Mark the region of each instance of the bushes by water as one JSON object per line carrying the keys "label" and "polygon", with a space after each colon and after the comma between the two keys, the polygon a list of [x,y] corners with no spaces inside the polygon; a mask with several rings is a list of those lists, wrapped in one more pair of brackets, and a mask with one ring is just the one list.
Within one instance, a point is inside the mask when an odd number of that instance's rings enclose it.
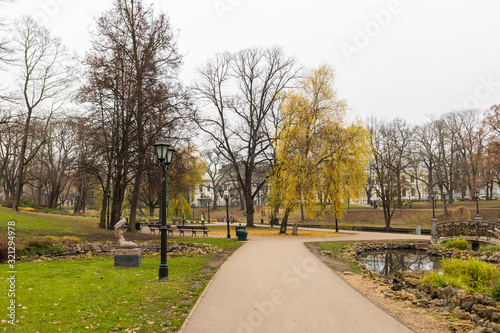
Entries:
{"label": "bushes by water", "polygon": [[[422,279],[423,284],[430,284],[435,287],[442,287],[451,286],[469,291],[472,291],[482,293],[489,293],[492,289],[493,286],[500,276],[500,271],[495,265],[476,259],[461,260],[457,258],[443,258],[442,266],[444,271],[440,272],[431,272]],[[500,286],[498,286],[499,292],[500,290]]]}
{"label": "bushes by water", "polygon": [[461,250],[469,250],[472,248],[471,247],[468,241],[463,239],[455,239],[453,240],[448,240],[444,242],[440,243],[440,246],[446,248],[455,248]]}
{"label": "bushes by water", "polygon": [[500,246],[496,245],[490,245],[486,246],[481,246],[480,250],[486,252],[499,252],[500,250]]}

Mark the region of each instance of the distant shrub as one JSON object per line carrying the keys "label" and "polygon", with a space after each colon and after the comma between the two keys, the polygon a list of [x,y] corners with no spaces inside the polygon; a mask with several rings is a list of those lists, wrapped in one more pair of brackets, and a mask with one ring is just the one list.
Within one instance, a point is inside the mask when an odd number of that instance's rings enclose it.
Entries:
{"label": "distant shrub", "polygon": [[20,206],[25,207],[29,207],[34,208],[38,206],[35,202],[31,201],[31,199],[27,198],[21,198],[19,205]]}
{"label": "distant shrub", "polygon": [[26,248],[17,251],[16,256],[27,256],[31,257],[34,256],[38,256],[50,254],[56,254],[64,252],[63,246],[60,244],[51,244],[47,242],[30,242]]}
{"label": "distant shrub", "polygon": [[23,211],[34,212],[35,210],[34,208],[30,207],[19,207],[19,211]]}
{"label": "distant shrub", "polygon": [[60,241],[58,237],[54,236],[44,236],[43,241],[53,244],[58,244]]}
{"label": "distant shrub", "polygon": [[440,243],[440,246],[446,248],[453,248],[461,250],[466,250],[471,249],[471,247],[467,240],[461,239],[457,239],[453,240],[450,240]]}
{"label": "distant shrub", "polygon": [[56,214],[65,215],[69,215],[69,212],[67,210],[61,209],[56,209],[50,208],[52,209],[46,208],[42,208],[41,211],[45,213]]}
{"label": "distant shrub", "polygon": [[481,251],[490,252],[499,252],[500,250],[500,246],[496,245],[490,245],[482,247],[481,246]]}
{"label": "distant shrub", "polygon": [[74,236],[64,236],[60,238],[59,239],[59,243],[64,244],[75,244],[80,243],[80,239]]}

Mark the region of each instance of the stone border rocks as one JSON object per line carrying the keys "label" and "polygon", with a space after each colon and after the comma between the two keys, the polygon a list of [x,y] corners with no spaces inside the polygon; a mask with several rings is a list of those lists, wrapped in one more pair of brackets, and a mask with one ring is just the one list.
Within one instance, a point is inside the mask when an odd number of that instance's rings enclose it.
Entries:
{"label": "stone border rocks", "polygon": [[[421,279],[426,272],[397,272],[390,276],[385,277],[364,267],[357,259],[361,254],[372,251],[394,250],[401,249],[417,249],[418,244],[405,241],[401,242],[386,242],[354,243],[346,247],[339,256],[359,263],[363,271],[363,277],[371,279],[377,283],[390,286],[390,290],[384,295],[389,298],[411,302],[415,306],[432,309],[433,311],[463,320],[470,320],[472,325],[478,326],[470,332],[478,333],[483,332],[500,332],[500,304],[488,295],[466,291],[449,286],[444,288],[437,288],[430,285],[422,285]],[[472,251],[452,249],[444,249],[437,246],[429,246],[427,250],[429,255],[467,259],[474,258],[497,264],[500,260],[500,253],[487,252],[480,253]]]}
{"label": "stone border rocks", "polygon": [[[90,256],[94,254],[113,254],[118,248],[117,243],[106,242],[104,243],[93,243],[71,244],[64,245],[64,251],[57,254],[49,254],[37,257],[43,260],[44,258],[68,256],[85,255]],[[221,249],[214,245],[203,243],[187,243],[169,242],[167,246],[167,253],[172,256],[179,255],[203,255],[222,252]],[[161,245],[157,243],[146,242],[139,244],[142,253],[159,253]],[[26,256],[19,259],[28,259]],[[30,257],[29,259],[38,258],[36,257]]]}

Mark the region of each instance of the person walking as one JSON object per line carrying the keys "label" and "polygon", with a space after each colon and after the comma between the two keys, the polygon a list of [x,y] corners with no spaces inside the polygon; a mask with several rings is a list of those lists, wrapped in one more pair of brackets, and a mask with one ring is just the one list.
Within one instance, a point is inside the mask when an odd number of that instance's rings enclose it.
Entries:
{"label": "person walking", "polygon": [[231,213],[230,218],[230,223],[233,224],[234,222],[234,218],[233,213]]}
{"label": "person walking", "polygon": [[183,210],[182,215],[182,225],[184,226],[186,220],[185,219],[185,214]]}
{"label": "person walking", "polygon": [[203,213],[202,211],[201,218],[201,224],[204,225],[205,223],[205,219],[206,221],[205,216],[204,211]]}

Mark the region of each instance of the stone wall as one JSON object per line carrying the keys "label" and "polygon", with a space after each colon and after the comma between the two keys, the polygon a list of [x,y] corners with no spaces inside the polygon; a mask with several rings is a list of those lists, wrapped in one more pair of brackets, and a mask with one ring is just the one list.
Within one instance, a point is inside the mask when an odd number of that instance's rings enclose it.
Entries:
{"label": "stone wall", "polygon": [[[464,320],[469,320],[478,327],[470,332],[500,332],[500,305],[488,295],[466,291],[449,286],[444,288],[438,288],[422,284],[420,279],[424,276],[425,272],[398,272],[394,275],[385,277],[365,268],[359,263],[363,270],[364,277],[371,279],[378,283],[390,286],[390,291],[385,294],[386,297],[407,301],[418,307],[430,308],[437,313],[442,313]],[[357,256],[369,251],[377,251],[395,249],[416,249],[417,245],[413,243],[379,242],[359,243],[344,248],[344,252],[341,256],[356,261]],[[489,252],[482,253],[452,249],[444,249],[437,246],[430,246],[427,253],[431,255],[468,259],[470,257],[494,263],[499,263],[500,254]]]}
{"label": "stone wall", "polygon": [[[107,243],[94,243],[68,244],[64,245],[64,251],[58,254],[52,255],[44,255],[43,257],[66,256],[96,254],[113,254],[117,248],[117,244],[115,243],[105,242]],[[170,255],[205,255],[205,254],[221,252],[222,250],[214,245],[203,243],[185,243],[169,242],[167,246],[167,253]],[[155,253],[160,252],[161,245],[157,243],[151,243],[147,242],[139,244],[142,253]]]}

